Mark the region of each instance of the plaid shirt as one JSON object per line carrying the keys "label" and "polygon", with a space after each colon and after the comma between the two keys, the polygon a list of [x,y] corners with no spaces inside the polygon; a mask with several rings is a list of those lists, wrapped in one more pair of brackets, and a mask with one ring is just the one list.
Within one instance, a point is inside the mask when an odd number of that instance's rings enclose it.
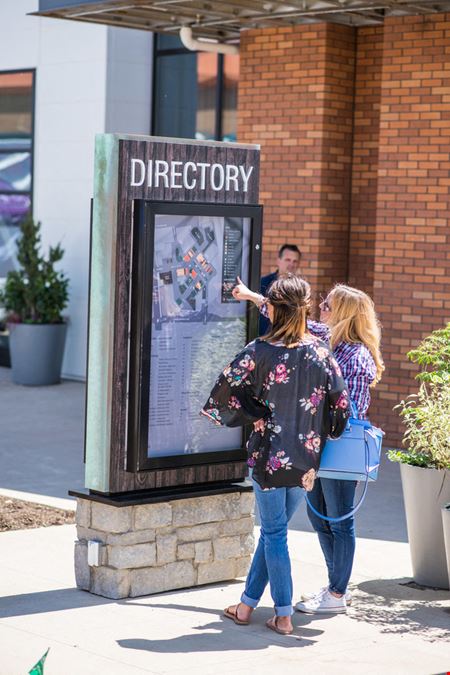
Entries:
{"label": "plaid shirt", "polygon": [[[333,350],[334,356],[341,369],[343,377],[347,384],[351,400],[356,408],[359,418],[365,418],[371,400],[369,387],[376,377],[376,366],[373,358],[370,352],[366,346],[360,343],[350,343],[341,341]],[[328,343],[330,338],[330,332],[328,328],[325,324],[308,320],[308,328],[311,333]]]}

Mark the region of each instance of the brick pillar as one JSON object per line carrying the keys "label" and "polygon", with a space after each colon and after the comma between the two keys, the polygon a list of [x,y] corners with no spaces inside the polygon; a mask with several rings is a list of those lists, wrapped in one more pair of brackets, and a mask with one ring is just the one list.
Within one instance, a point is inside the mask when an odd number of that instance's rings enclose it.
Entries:
{"label": "brick pillar", "polygon": [[349,270],[348,283],[373,295],[378,177],[379,130],[380,118],[381,84],[383,49],[383,26],[359,28],[357,32],[357,53],[355,77],[355,93],[351,216],[351,233],[349,251]]}
{"label": "brick pillar", "polygon": [[372,408],[372,416],[384,425],[390,442],[399,440],[402,432],[397,413],[392,411],[392,406],[417,387],[413,377],[416,368],[406,360],[405,353],[428,333],[444,324],[450,317],[450,237],[449,226],[450,198],[450,59],[450,14],[390,18],[385,21],[379,149],[378,193],[376,227],[374,297],[383,325],[383,349],[387,370]]}
{"label": "brick pillar", "polygon": [[263,265],[264,273],[274,268],[277,248],[286,241],[298,243],[304,254],[302,272],[317,293],[327,291],[334,282],[347,280],[350,189],[352,144],[355,32],[352,28],[329,24],[317,24],[246,31],[241,34],[238,128],[239,142],[261,143],[261,199],[265,207]]}

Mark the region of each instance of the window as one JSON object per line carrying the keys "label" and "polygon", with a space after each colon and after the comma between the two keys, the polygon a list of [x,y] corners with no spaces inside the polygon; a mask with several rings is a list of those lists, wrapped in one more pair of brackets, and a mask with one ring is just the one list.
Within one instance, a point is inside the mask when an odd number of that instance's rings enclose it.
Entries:
{"label": "window", "polygon": [[24,217],[31,211],[32,199],[33,135],[34,81],[34,71],[15,71],[13,72],[0,72],[0,279],[5,277],[8,272],[16,266],[16,241],[19,235],[19,226]]}
{"label": "window", "polygon": [[236,141],[236,122],[237,92],[239,69],[239,56],[221,55],[204,52],[192,52],[184,48],[177,35],[157,35],[155,54],[153,133],[162,136],[192,138],[199,140],[215,140]]}

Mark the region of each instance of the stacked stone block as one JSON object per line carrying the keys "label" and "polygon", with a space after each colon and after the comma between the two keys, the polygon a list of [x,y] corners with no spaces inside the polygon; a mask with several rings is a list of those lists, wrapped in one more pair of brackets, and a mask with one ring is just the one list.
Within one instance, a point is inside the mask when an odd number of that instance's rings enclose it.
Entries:
{"label": "stacked stone block", "polygon": [[[138,596],[232,579],[245,576],[248,570],[254,546],[253,534],[254,520],[253,514],[254,498],[251,492],[234,493],[177,500],[134,506],[113,506],[78,497],[76,521],[78,540],[75,544],[75,570],[77,587],[113,599]],[[88,565],[88,541],[100,542],[99,566]]]}

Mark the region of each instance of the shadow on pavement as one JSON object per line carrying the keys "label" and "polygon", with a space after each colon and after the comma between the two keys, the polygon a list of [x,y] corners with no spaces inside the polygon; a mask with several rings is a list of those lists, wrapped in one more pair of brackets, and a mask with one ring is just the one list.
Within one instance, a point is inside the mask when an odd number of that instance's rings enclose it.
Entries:
{"label": "shadow on pavement", "polygon": [[[355,587],[354,598],[351,609],[347,615],[352,619],[375,625],[382,633],[415,635],[420,638],[431,642],[450,639],[450,608],[448,604],[450,597],[449,592],[413,587],[407,584],[412,580],[405,578],[399,579],[378,579],[362,582]],[[446,600],[447,607],[443,604]]]}
{"label": "shadow on pavement", "polygon": [[199,631],[198,635],[187,634],[164,640],[160,638],[153,640],[139,638],[118,640],[117,643],[123,648],[162,653],[178,653],[224,651],[228,650],[239,651],[251,651],[265,649],[272,644],[292,648],[311,646],[316,643],[315,638],[323,634],[323,630],[307,626],[314,620],[329,619],[330,617],[312,617],[308,615],[297,613],[293,614],[294,634],[287,636],[278,635],[266,628],[265,622],[273,616],[273,609],[265,607],[259,607],[254,614],[249,626],[238,626],[222,616],[222,611],[198,606],[169,603],[138,603],[127,601],[127,605],[137,605],[151,609],[166,609],[172,611],[184,611],[192,613],[210,614],[220,619],[196,626],[194,630]]}
{"label": "shadow on pavement", "polygon": [[9,596],[4,596],[0,598],[0,618],[5,618],[59,611],[68,609],[88,607],[99,605],[118,603],[118,601],[100,597],[75,588],[61,589]]}

